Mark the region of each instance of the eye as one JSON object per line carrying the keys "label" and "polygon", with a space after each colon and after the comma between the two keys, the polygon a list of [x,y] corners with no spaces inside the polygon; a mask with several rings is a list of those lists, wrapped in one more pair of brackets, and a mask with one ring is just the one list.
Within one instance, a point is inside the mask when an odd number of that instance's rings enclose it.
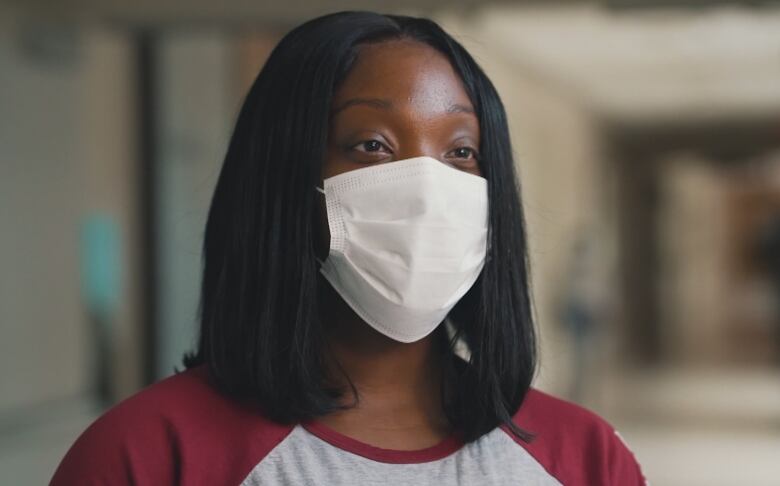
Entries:
{"label": "eye", "polygon": [[367,140],[355,144],[352,148],[361,152],[373,153],[378,152],[389,152],[390,150],[382,143],[376,140]]}
{"label": "eye", "polygon": [[477,159],[478,157],[476,152],[473,148],[467,147],[459,147],[446,154],[459,159]]}

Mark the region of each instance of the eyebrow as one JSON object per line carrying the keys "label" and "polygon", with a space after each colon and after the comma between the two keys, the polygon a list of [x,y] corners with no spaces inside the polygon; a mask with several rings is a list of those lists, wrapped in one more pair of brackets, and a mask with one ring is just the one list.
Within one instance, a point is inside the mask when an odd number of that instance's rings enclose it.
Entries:
{"label": "eyebrow", "polygon": [[[366,105],[385,110],[393,109],[393,103],[386,99],[374,98],[352,98],[335,107],[331,112],[331,116],[332,116],[347,108],[357,105]],[[449,114],[464,113],[475,114],[474,108],[460,104],[454,104],[447,108],[446,113]]]}
{"label": "eyebrow", "polygon": [[475,112],[473,108],[464,105],[458,104],[453,104],[455,105],[451,105],[447,110],[447,113],[464,113],[475,114]]}
{"label": "eyebrow", "polygon": [[331,115],[332,116],[345,109],[357,105],[366,105],[381,109],[387,110],[392,108],[392,104],[389,100],[376,98],[352,98],[339,105],[332,110]]}

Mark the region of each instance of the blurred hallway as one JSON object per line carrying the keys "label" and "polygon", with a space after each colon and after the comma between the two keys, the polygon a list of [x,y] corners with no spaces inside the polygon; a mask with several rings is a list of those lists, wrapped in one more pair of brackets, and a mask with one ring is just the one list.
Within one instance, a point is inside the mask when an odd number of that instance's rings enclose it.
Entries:
{"label": "blurred hallway", "polygon": [[[626,1],[515,5],[511,2],[451,4],[432,0],[406,12],[434,17],[472,52],[496,85],[508,112],[529,229],[533,293],[541,338],[541,369],[535,386],[591,408],[614,424],[634,451],[653,486],[777,485],[780,447],[780,131],[780,7],[759,2],[666,2],[664,7]],[[0,484],[45,484],[72,440],[107,406],[170,374],[194,343],[203,227],[213,187],[241,99],[281,34],[308,16],[352,5],[322,0],[309,6],[255,7],[229,2],[217,15],[199,1],[185,14],[169,3],[132,5],[89,2],[61,23],[37,9],[0,3],[0,107],[0,183],[0,377]]]}

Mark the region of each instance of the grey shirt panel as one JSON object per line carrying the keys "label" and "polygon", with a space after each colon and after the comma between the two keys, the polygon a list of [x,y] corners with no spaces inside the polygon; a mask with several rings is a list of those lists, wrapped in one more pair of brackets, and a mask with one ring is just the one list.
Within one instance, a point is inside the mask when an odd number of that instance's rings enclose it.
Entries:
{"label": "grey shirt panel", "polygon": [[243,482],[241,486],[268,486],[317,485],[340,486],[428,485],[531,486],[561,486],[560,482],[548,473],[523,447],[518,444],[501,429],[497,428],[473,442],[465,445],[448,456],[429,462],[405,464],[395,464],[376,461],[335,446],[313,434],[300,425],[296,425],[289,435],[270,452],[250,473]]}

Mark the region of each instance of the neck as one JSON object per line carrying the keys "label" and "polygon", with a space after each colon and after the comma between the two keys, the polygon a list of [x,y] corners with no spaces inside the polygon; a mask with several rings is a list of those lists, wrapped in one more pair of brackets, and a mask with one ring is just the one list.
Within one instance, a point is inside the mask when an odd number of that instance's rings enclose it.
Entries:
{"label": "neck", "polygon": [[324,307],[323,318],[327,330],[329,375],[340,388],[347,391],[343,404],[350,404],[354,402],[345,373],[357,390],[359,399],[355,407],[334,413],[328,420],[332,423],[342,418],[354,421],[364,417],[378,429],[395,430],[431,427],[440,430],[446,428],[440,395],[442,372],[441,354],[437,348],[434,333],[414,343],[400,343],[385,336],[372,328],[356,315],[326,282],[322,295],[327,303]]}

